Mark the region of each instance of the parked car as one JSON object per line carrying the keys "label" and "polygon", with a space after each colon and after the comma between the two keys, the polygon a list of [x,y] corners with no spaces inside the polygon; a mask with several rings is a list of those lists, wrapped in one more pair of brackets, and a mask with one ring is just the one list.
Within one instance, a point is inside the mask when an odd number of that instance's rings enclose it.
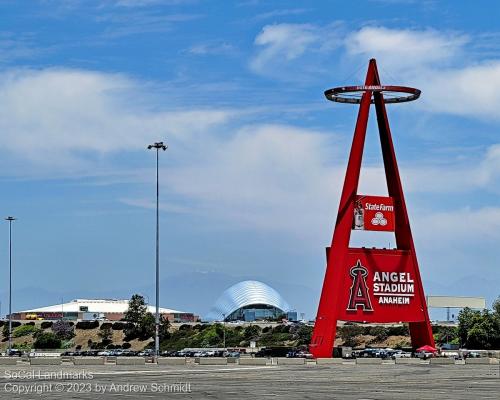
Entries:
{"label": "parked car", "polygon": [[143,357],[151,357],[155,356],[155,350],[151,349],[145,349],[145,350],[138,352],[137,355]]}
{"label": "parked car", "polygon": [[400,350],[393,353],[392,353],[391,357],[392,359],[401,358],[411,358],[412,356],[413,355],[409,352],[407,352]]}
{"label": "parked car", "polygon": [[436,356],[436,353],[432,352],[422,351],[420,352],[416,352],[415,355],[417,358],[426,359],[431,358]]}
{"label": "parked car", "polygon": [[310,353],[305,351],[301,351],[297,353],[297,357],[301,358],[312,359],[314,358],[313,354]]}
{"label": "parked car", "polygon": [[365,358],[372,357],[372,358],[376,357],[376,349],[366,349],[362,350],[357,353],[357,357],[361,358]]}
{"label": "parked car", "polygon": [[15,349],[10,349],[10,351],[8,350],[6,354],[7,356],[14,357],[21,357],[23,353],[22,352],[21,350]]}
{"label": "parked car", "polygon": [[293,349],[293,348],[282,346],[284,347],[280,347],[276,346],[277,347],[272,347],[264,348],[255,353],[255,357],[286,357],[287,353],[294,350]]}

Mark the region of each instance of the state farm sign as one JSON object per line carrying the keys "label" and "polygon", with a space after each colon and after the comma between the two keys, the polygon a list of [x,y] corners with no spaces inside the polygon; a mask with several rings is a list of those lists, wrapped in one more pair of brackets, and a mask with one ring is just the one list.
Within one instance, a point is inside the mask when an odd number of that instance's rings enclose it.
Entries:
{"label": "state farm sign", "polygon": [[357,195],[355,200],[353,222],[353,229],[358,230],[383,231],[394,231],[394,206],[392,197],[372,196]]}

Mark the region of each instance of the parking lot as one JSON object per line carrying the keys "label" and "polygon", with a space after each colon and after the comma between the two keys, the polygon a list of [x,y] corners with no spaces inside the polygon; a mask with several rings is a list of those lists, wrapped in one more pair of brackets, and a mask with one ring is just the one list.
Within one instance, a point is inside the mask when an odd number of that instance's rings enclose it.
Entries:
{"label": "parking lot", "polygon": [[[151,364],[140,366],[92,366],[81,368],[74,366],[36,366],[22,365],[0,367],[0,399],[37,399],[41,397],[51,399],[137,398],[158,399],[172,397],[194,399],[258,399],[270,397],[292,399],[491,399],[497,399],[500,391],[500,373],[498,364],[486,365],[398,365],[394,364],[374,365],[321,365],[309,364],[297,366],[278,366],[246,367],[237,365],[217,366],[205,366],[192,363],[183,366],[163,366]],[[67,374],[61,379],[61,373]]]}

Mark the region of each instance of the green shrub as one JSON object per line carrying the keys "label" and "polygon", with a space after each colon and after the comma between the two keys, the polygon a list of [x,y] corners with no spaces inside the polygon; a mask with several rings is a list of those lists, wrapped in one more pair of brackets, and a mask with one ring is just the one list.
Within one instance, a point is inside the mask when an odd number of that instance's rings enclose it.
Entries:
{"label": "green shrub", "polygon": [[51,327],[52,327],[53,323],[52,321],[45,321],[41,322],[41,329],[47,329]]}
{"label": "green shrub", "polygon": [[36,333],[41,330],[33,325],[31,325],[25,324],[27,325],[20,326],[14,329],[13,328],[12,336],[16,338],[31,335]]}
{"label": "green shrub", "polygon": [[110,329],[112,328],[112,323],[106,322],[105,322],[101,324],[100,328],[101,330]]}
{"label": "green shrub", "polygon": [[76,323],[76,329],[87,330],[95,329],[99,327],[99,321],[81,321]]}
{"label": "green shrub", "polygon": [[[3,326],[2,333],[4,337],[3,341],[5,341],[7,337],[8,339],[9,333],[9,326],[8,322]],[[21,323],[17,321],[12,321],[12,331],[14,331],[14,329],[22,325],[21,324]]]}
{"label": "green shrub", "polygon": [[382,326],[374,326],[372,327],[366,327],[369,328],[368,333],[370,335],[375,336],[376,340],[378,341],[382,341],[388,338],[388,331],[386,327]]}
{"label": "green shrub", "polygon": [[387,327],[387,332],[388,336],[408,336],[409,334],[409,329],[407,324],[404,324],[400,326],[395,326]]}
{"label": "green shrub", "polygon": [[71,340],[62,340],[61,347],[63,349],[69,349],[73,347],[74,346],[74,342]]}
{"label": "green shrub", "polygon": [[127,349],[131,348],[131,344],[127,342],[124,342],[122,346],[123,349]]}
{"label": "green shrub", "polygon": [[23,343],[14,343],[12,347],[15,349],[17,349],[23,351],[30,351],[31,349],[31,344],[25,342]]}
{"label": "green shrub", "polygon": [[57,337],[54,333],[50,332],[41,332],[36,335],[36,340],[34,343],[34,347],[37,349],[57,349],[61,347],[61,340],[57,338]]}
{"label": "green shrub", "polygon": [[112,329],[115,330],[123,330],[125,326],[125,323],[121,322],[116,322],[112,324]]}

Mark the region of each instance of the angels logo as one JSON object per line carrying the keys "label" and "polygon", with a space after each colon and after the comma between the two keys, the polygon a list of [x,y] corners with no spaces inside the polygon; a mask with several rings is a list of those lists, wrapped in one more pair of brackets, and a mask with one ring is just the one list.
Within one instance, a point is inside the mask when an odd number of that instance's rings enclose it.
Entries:
{"label": "angels logo", "polygon": [[363,311],[373,311],[371,303],[368,292],[368,288],[366,282],[366,278],[368,275],[368,270],[362,266],[359,258],[356,265],[351,268],[350,273],[353,279],[353,283],[351,287],[350,292],[349,303],[347,309],[349,311],[357,311],[358,307],[361,307]]}

